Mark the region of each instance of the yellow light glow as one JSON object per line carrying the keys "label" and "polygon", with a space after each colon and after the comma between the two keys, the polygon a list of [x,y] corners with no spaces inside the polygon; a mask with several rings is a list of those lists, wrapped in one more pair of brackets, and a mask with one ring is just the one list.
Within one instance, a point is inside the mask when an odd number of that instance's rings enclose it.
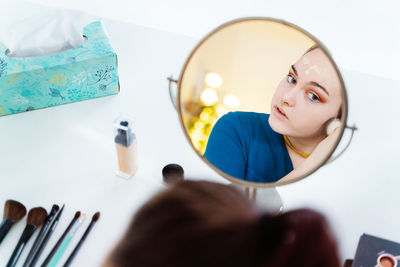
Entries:
{"label": "yellow light glow", "polygon": [[203,110],[200,115],[200,119],[205,122],[209,122],[209,121],[211,117],[207,112]]}
{"label": "yellow light glow", "polygon": [[209,72],[211,73],[207,73],[205,77],[205,81],[206,85],[213,88],[217,88],[223,85],[223,80],[221,76],[217,73]]}
{"label": "yellow light glow", "polygon": [[236,95],[230,94],[228,94],[224,96],[223,101],[224,105],[228,107],[229,108],[237,108],[240,104],[240,99]]}
{"label": "yellow light glow", "polygon": [[199,121],[195,123],[194,128],[196,129],[200,129],[204,128],[204,123]]}
{"label": "yellow light glow", "polygon": [[199,142],[193,142],[193,144],[195,148],[195,149],[200,150],[201,146]]}
{"label": "yellow light glow", "polygon": [[210,116],[212,116],[214,112],[213,108],[207,107],[203,109],[202,113],[206,113]]}
{"label": "yellow light glow", "polygon": [[210,88],[205,88],[201,94],[200,98],[204,105],[209,106],[210,106],[218,102],[218,97],[216,91]]}
{"label": "yellow light glow", "polygon": [[218,116],[219,118],[228,113],[228,111],[224,106],[220,105],[216,108],[217,117]]}

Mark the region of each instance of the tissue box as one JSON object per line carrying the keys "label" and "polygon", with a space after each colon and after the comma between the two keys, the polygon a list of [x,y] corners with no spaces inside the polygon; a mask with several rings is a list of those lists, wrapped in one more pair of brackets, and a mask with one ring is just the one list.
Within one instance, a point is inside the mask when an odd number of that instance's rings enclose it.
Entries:
{"label": "tissue box", "polygon": [[119,85],[117,67],[117,57],[111,46],[100,20],[87,25],[82,31],[87,40],[80,46],[52,55],[37,57],[7,57],[6,47],[0,43],[0,116],[12,114],[84,100],[115,94],[119,93]]}

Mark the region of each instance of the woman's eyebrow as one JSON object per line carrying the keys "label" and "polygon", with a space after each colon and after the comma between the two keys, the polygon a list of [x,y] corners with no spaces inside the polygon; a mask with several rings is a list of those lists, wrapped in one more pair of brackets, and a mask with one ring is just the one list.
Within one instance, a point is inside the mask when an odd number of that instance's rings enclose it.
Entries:
{"label": "woman's eyebrow", "polygon": [[[321,85],[318,83],[314,81],[310,81],[312,82],[308,82],[308,84],[321,88],[329,97],[329,94],[327,90]],[[296,68],[295,69],[294,65],[291,65],[291,68],[296,76],[298,76]]]}
{"label": "woman's eyebrow", "polygon": [[312,82],[308,82],[308,84],[321,88],[329,97],[329,94],[327,90],[322,86],[316,82],[314,81],[310,81]]}
{"label": "woman's eyebrow", "polygon": [[291,68],[296,76],[297,76],[297,71],[294,66],[295,65],[291,65]]}

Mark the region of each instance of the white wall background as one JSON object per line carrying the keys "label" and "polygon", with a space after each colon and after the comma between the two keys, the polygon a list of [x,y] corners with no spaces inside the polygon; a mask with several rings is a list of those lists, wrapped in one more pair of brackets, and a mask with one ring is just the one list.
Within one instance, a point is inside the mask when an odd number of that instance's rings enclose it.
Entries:
{"label": "white wall background", "polygon": [[292,0],[269,1],[265,0],[204,0],[200,1],[188,0],[170,0],[166,1],[158,0],[39,0],[30,0],[39,3],[82,10],[91,14],[141,25],[200,38],[215,27],[225,22],[239,17],[252,16],[265,16],[283,19],[298,25],[313,34],[328,47],[339,66],[347,69],[392,79],[400,79],[400,18],[397,14],[400,10],[400,1],[396,0],[339,0],[331,1],[309,0],[298,1]]}

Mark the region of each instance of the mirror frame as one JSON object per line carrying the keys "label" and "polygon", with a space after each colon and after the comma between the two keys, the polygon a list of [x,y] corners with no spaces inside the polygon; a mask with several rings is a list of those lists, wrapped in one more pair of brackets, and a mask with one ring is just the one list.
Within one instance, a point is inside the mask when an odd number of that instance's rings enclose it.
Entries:
{"label": "mirror frame", "polygon": [[[343,136],[344,131],[346,127],[348,112],[348,102],[346,89],[342,75],[336,63],[333,59],[327,48],[315,37],[311,34],[298,26],[283,20],[266,17],[245,17],[226,22],[213,30],[200,40],[185,61],[179,76],[177,83],[177,94],[176,96],[177,110],[181,127],[188,142],[197,155],[209,166],[220,175],[229,181],[233,183],[248,187],[259,188],[269,188],[293,183],[301,180],[307,177],[325,165],[335,151]],[[306,35],[320,47],[328,57],[337,73],[342,87],[342,95],[343,99],[342,108],[342,118],[341,120],[342,124],[339,129],[340,132],[339,136],[334,145],[322,160],[319,165],[302,175],[299,176],[288,181],[271,183],[263,183],[249,182],[232,176],[220,170],[210,162],[202,155],[199,152],[194,146],[184,124],[181,110],[182,108],[180,99],[181,97],[181,91],[182,79],[184,76],[188,65],[194,55],[204,43],[214,35],[223,29],[238,23],[245,22],[247,21],[265,21],[278,23],[292,28]]]}

